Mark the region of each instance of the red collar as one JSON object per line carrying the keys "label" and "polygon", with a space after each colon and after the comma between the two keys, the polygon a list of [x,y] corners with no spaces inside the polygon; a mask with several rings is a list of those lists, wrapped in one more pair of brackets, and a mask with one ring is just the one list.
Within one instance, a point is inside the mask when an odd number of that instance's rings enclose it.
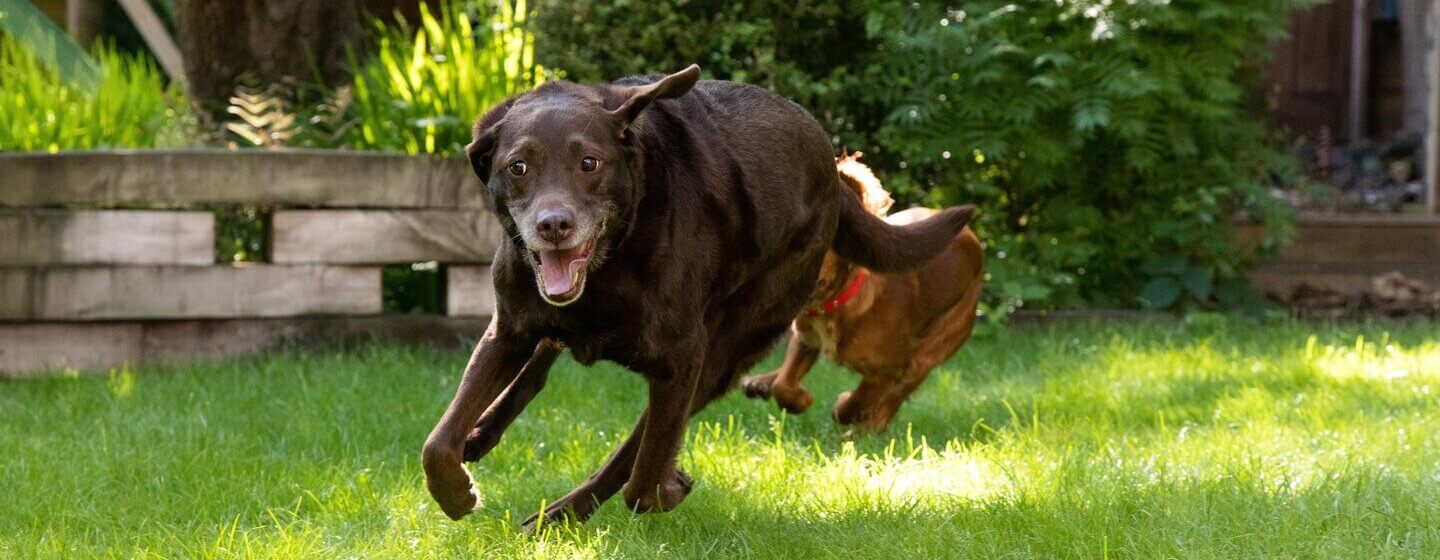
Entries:
{"label": "red collar", "polygon": [[824,314],[828,314],[832,313],[855,297],[859,292],[865,281],[868,276],[868,270],[864,268],[860,268],[853,281],[834,297],[824,302],[820,308],[812,308],[804,310],[808,317],[815,317]]}

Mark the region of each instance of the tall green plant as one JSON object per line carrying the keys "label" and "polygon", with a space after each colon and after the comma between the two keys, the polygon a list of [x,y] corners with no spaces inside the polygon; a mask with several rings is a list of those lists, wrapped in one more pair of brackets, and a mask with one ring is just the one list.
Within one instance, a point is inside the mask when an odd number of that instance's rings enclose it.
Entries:
{"label": "tall green plant", "polygon": [[28,0],[0,0],[0,33],[8,34],[16,43],[22,46],[45,66],[58,74],[65,83],[93,90],[98,85],[99,71],[94,62],[81,47],[73,42],[69,36]]}
{"label": "tall green plant", "polygon": [[362,62],[351,60],[356,67],[351,112],[359,121],[346,141],[355,148],[410,153],[460,153],[470,139],[470,126],[491,106],[512,95],[528,90],[542,81],[542,69],[534,63],[533,39],[525,28],[526,8],[524,0],[513,3],[504,0],[491,3],[442,2],[437,17],[422,3],[418,26],[387,27],[376,21],[376,52]]}
{"label": "tall green plant", "polygon": [[31,151],[54,151],[78,149],[167,147],[187,144],[187,125],[192,122],[187,102],[178,87],[167,86],[161,72],[146,58],[121,54],[106,46],[97,47],[94,54],[98,76],[93,89],[83,84],[70,83],[10,35],[0,33],[0,150]]}

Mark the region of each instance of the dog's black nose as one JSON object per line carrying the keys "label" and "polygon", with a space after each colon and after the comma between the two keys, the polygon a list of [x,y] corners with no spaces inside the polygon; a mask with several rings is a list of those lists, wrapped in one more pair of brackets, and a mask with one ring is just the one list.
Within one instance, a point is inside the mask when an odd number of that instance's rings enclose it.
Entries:
{"label": "dog's black nose", "polygon": [[548,209],[542,210],[537,214],[536,228],[538,233],[544,240],[558,244],[566,240],[571,234],[574,228],[575,220],[574,215],[569,209]]}

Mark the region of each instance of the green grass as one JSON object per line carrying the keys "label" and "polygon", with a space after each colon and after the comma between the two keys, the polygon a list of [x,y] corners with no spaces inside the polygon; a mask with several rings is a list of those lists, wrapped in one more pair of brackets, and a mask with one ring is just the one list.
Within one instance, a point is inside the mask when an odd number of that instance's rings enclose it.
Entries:
{"label": "green grass", "polygon": [[218,364],[0,383],[0,558],[379,558],[538,557],[656,558],[1434,558],[1440,555],[1440,323],[1312,324],[1213,318],[1192,322],[1014,328],[975,341],[925,383],[886,436],[845,441],[825,410],[855,378],[828,365],[817,368],[808,383],[818,396],[812,413],[787,417],[736,394],[709,408],[694,423],[680,462],[698,481],[693,495],[673,513],[636,517],[614,499],[584,526],[564,526],[536,538],[517,533],[518,522],[592,471],[634,420],[643,395],[640,378],[609,365],[587,369],[562,361],[549,385],[491,456],[471,467],[485,500],[477,512],[458,524],[444,519],[425,492],[418,463],[421,442],[451,396],[467,353],[382,346],[268,355]]}

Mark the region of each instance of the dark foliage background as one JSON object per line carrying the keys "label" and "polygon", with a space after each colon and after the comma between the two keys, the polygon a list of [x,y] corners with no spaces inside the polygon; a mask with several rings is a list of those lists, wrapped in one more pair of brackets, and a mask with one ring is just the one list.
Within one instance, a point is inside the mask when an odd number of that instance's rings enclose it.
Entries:
{"label": "dark foliage background", "polygon": [[1288,210],[1268,193],[1272,184],[1295,180],[1294,166],[1255,113],[1255,77],[1269,41],[1283,32],[1287,11],[1314,0],[1225,0],[1012,2],[977,0],[960,4],[858,0],[620,2],[541,0],[532,19],[538,62],[577,81],[603,81],[626,75],[669,71],[698,62],[709,77],[744,81],[768,87],[805,105],[831,131],[836,145],[860,151],[903,202],[933,204],[976,203],[983,211],[975,227],[989,247],[988,311],[996,317],[1021,306],[1213,307],[1254,305],[1240,278],[1251,251],[1234,241],[1227,223],[1238,214],[1268,223],[1277,238],[1287,232]]}

